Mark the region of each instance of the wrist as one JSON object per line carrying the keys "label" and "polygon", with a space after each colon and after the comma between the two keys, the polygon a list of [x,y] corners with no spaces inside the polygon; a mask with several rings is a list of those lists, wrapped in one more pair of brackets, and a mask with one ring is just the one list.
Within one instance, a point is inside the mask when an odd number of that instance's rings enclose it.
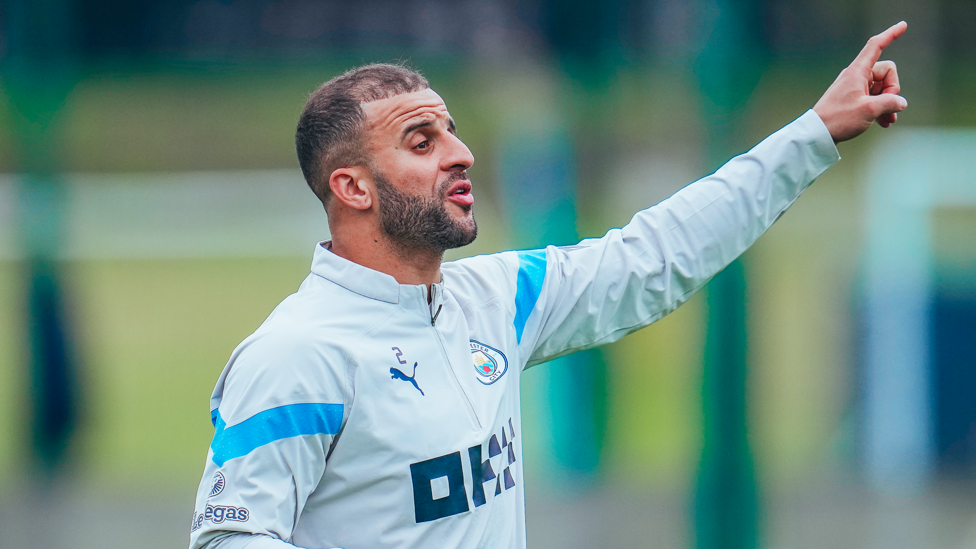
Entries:
{"label": "wrist", "polygon": [[818,115],[831,137],[835,145],[843,140],[839,138],[838,133],[832,125],[832,120],[828,113],[827,109],[823,108],[818,101],[818,104],[814,106],[812,110]]}

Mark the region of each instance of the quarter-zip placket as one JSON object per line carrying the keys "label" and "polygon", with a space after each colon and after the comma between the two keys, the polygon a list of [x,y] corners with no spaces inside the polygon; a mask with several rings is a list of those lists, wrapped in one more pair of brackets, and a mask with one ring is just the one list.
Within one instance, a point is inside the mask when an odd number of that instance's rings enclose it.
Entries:
{"label": "quarter-zip placket", "polygon": [[480,432],[482,428],[481,424],[473,405],[469,397],[460,383],[455,370],[452,364],[443,338],[436,327],[436,320],[440,313],[443,307],[442,298],[442,294],[437,284],[432,284],[430,288],[430,314],[431,322],[430,326],[441,352],[442,357],[453,379],[455,386],[466,406],[466,409],[473,423]]}

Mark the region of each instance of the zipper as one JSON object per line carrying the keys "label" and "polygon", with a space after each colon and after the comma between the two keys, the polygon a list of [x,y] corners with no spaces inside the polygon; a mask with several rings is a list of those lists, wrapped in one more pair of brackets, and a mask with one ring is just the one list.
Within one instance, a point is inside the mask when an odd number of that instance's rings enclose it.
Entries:
{"label": "zipper", "polygon": [[460,383],[460,382],[447,354],[445,345],[440,335],[432,324],[431,328],[435,333],[435,338],[437,339],[439,348],[441,349],[441,353],[447,367],[455,383],[454,383],[465,405],[470,418],[479,431],[483,429],[471,402]]}
{"label": "zipper", "polygon": [[[430,288],[430,300],[431,326],[434,326],[442,308],[443,303],[439,303],[438,297],[438,287],[436,284],[432,284]],[[435,304],[436,306],[436,312],[435,309]]]}
{"label": "zipper", "polygon": [[[442,308],[442,304],[437,301],[436,285],[431,285],[431,301],[430,305],[431,313],[431,329],[433,332],[445,364],[451,375],[455,386],[463,402],[471,420],[479,432],[482,427],[475,411],[474,407],[460,383],[446,350],[446,346],[441,335],[437,330],[435,326],[436,319]],[[434,306],[436,302],[437,304],[436,312]]]}

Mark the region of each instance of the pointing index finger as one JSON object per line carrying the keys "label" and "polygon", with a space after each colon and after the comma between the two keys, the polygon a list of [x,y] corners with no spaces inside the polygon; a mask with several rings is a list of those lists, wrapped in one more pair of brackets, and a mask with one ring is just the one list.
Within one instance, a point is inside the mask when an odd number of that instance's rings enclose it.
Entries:
{"label": "pointing index finger", "polygon": [[868,40],[864,47],[852,64],[863,71],[870,71],[878,60],[883,50],[904,33],[907,28],[907,23],[902,21],[890,27],[886,30]]}

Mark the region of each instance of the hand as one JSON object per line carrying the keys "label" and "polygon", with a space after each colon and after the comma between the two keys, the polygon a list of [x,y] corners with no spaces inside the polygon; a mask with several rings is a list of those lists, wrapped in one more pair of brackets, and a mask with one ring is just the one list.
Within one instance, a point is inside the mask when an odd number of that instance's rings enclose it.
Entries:
{"label": "hand", "polygon": [[882,51],[906,31],[908,24],[902,21],[870,39],[849,67],[845,68],[816,104],[813,109],[821,118],[836,143],[854,138],[867,130],[875,120],[885,129],[897,121],[897,113],[907,108],[907,100],[899,95],[900,89],[896,67],[893,61],[878,61]]}

